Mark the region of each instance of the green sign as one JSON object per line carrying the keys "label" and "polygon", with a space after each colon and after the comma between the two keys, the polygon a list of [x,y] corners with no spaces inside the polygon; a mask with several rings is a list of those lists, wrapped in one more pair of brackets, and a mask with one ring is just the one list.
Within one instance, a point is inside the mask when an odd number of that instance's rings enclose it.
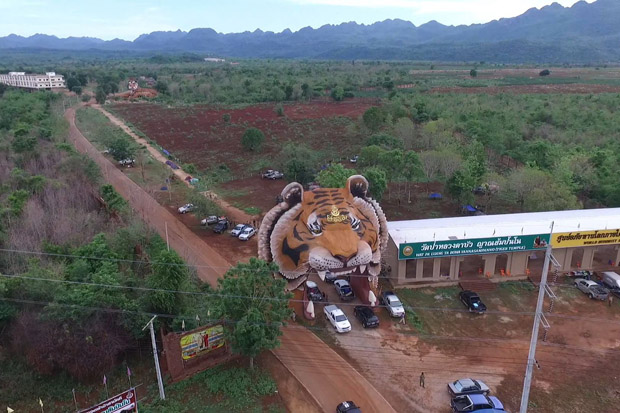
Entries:
{"label": "green sign", "polygon": [[434,258],[468,255],[476,255],[513,252],[533,250],[545,248],[549,242],[549,234],[538,234],[535,235],[509,236],[486,238],[422,242],[420,243],[408,243],[400,244],[399,249],[399,260]]}

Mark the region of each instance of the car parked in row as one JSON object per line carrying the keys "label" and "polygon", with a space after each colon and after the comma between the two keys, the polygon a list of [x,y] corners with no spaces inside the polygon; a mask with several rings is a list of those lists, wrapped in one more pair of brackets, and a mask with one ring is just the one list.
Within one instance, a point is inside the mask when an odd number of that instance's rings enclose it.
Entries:
{"label": "car parked in row", "polygon": [[231,231],[231,236],[236,237],[238,237],[240,234],[247,226],[246,224],[237,224]]}
{"label": "car parked in row", "polygon": [[354,313],[356,317],[361,323],[364,328],[371,328],[378,327],[380,322],[379,319],[371,308],[367,306],[354,306]]}
{"label": "car parked in row", "polygon": [[201,225],[205,226],[210,225],[216,224],[218,222],[223,219],[227,219],[224,216],[220,217],[214,215],[206,217],[202,220],[201,221]]}
{"label": "car parked in row", "polygon": [[483,314],[487,309],[486,305],[482,302],[478,294],[472,291],[468,290],[464,290],[459,293],[459,297],[461,301],[468,309],[468,311],[473,312],[480,314]]}
{"label": "car parked in row", "polygon": [[309,300],[315,302],[327,301],[327,297],[325,293],[321,292],[316,283],[312,281],[308,280],[305,284],[306,284],[306,294]]}
{"label": "car parked in row", "polygon": [[131,158],[127,158],[119,161],[119,163],[121,166],[132,167],[135,165],[136,160]]}
{"label": "car parked in row", "polygon": [[220,234],[224,232],[228,229],[229,225],[229,223],[227,219],[221,219],[223,220],[219,220],[217,224],[213,226],[213,232],[216,233]]}
{"label": "car parked in row", "polygon": [[240,240],[245,241],[249,240],[250,238],[256,234],[256,229],[251,226],[246,226],[241,232],[238,237]]}
{"label": "car parked in row", "polygon": [[339,296],[342,301],[350,301],[354,299],[355,295],[348,281],[342,279],[334,280],[334,285]]}
{"label": "car parked in row", "polygon": [[344,313],[341,309],[334,305],[329,305],[324,307],[324,313],[325,317],[332,325],[338,333],[343,333],[351,331],[351,325],[348,319]]}
{"label": "car parked in row", "polygon": [[505,412],[504,406],[499,399],[493,396],[489,396],[482,394],[472,394],[459,396],[452,399],[451,404],[452,410],[457,413],[464,412],[479,412],[490,413]]}
{"label": "car parked in row", "polygon": [[489,387],[482,381],[469,378],[464,379],[460,379],[448,384],[448,389],[450,393],[453,397],[470,394],[483,394],[488,395],[490,391]]}
{"label": "car parked in row", "polygon": [[581,278],[576,278],[574,284],[577,288],[585,294],[589,296],[590,299],[607,300],[609,294],[608,290],[600,285],[596,282],[592,280],[588,280]]}
{"label": "car parked in row", "polygon": [[194,209],[194,205],[190,203],[188,203],[178,208],[178,212],[181,214],[185,214],[193,211]]}
{"label": "car parked in row", "polygon": [[591,279],[594,274],[593,272],[586,270],[575,270],[565,274],[569,277],[576,278],[583,278],[589,280]]}
{"label": "car parked in row", "polygon": [[379,300],[382,305],[384,305],[390,314],[391,317],[401,317],[405,314],[405,310],[403,304],[395,294],[391,291],[384,291],[380,296]]}

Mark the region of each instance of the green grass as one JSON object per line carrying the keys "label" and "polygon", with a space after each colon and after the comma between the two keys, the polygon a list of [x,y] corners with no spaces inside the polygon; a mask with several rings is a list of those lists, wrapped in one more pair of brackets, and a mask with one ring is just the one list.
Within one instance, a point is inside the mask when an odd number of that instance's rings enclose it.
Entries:
{"label": "green grass", "polygon": [[247,207],[243,209],[245,212],[251,215],[257,215],[261,213],[261,209],[257,207]]}

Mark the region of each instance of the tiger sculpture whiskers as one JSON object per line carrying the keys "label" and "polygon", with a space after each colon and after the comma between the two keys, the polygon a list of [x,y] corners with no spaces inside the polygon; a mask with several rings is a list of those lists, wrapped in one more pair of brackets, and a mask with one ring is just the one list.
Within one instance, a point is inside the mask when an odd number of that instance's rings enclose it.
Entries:
{"label": "tiger sculpture whiskers", "polygon": [[294,182],[287,185],[281,193],[283,201],[270,210],[265,216],[260,227],[258,241],[259,259],[276,262],[283,277],[289,280],[289,290],[297,288],[306,280],[309,272],[316,271],[324,281],[326,272],[330,271],[336,275],[350,275],[352,285],[366,294],[359,298],[366,304],[375,305],[378,276],[381,270],[381,254],[387,244],[388,237],[387,220],[379,204],[368,196],[369,182],[361,175],[354,175],[348,179],[345,188],[321,188],[305,192],[301,184]]}

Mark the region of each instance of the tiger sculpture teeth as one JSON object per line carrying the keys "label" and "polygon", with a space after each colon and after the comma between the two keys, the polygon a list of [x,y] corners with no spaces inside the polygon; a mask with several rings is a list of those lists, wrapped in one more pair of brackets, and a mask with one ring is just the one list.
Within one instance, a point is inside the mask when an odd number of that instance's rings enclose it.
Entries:
{"label": "tiger sculpture teeth", "polygon": [[378,276],[381,270],[381,254],[387,245],[388,237],[387,220],[379,204],[368,195],[369,183],[362,175],[354,175],[348,179],[345,188],[321,188],[305,192],[301,184],[294,182],[287,185],[282,192],[282,201],[266,214],[261,224],[258,236],[258,246],[259,258],[277,263],[280,273],[289,282],[288,289],[293,290],[302,285],[310,272],[316,272],[323,282],[328,271],[338,276],[350,275],[351,283],[356,293],[365,304],[375,305]]}

